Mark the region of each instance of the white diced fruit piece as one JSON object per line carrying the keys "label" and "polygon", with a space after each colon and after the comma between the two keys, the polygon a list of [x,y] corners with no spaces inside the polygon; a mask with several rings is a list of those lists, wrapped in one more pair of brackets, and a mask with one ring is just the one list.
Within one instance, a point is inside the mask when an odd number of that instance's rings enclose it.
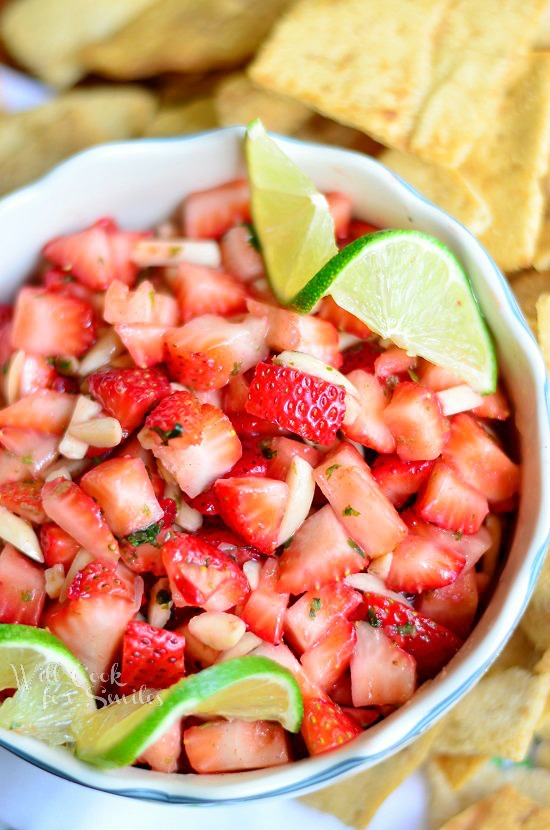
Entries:
{"label": "white diced fruit piece", "polygon": [[19,350],[13,353],[9,361],[3,385],[4,398],[7,404],[10,405],[18,401],[20,396],[22,372],[26,356],[24,351]]}
{"label": "white diced fruit piece", "polygon": [[44,559],[37,536],[31,524],[20,517],[15,515],[2,506],[0,506],[0,536],[2,539],[33,560],[42,563]]}
{"label": "white diced fruit piece", "polygon": [[176,516],[176,523],[183,529],[189,532],[194,532],[200,528],[203,523],[203,515],[197,510],[193,508],[184,501],[180,493],[180,497],[176,501],[179,505]]}
{"label": "white diced fruit piece", "polygon": [[63,565],[59,563],[44,571],[45,579],[45,588],[46,592],[51,599],[55,599],[59,597],[60,594],[65,581],[65,575]]}
{"label": "white diced fruit piece", "polygon": [[99,403],[81,394],[77,399],[71,418],[70,422],[62,439],[59,445],[59,450],[60,454],[69,459],[83,459],[88,451],[89,444],[79,439],[72,435],[72,429],[77,425],[85,423],[90,420],[96,417],[101,413],[102,409]]}
{"label": "white diced fruit piece", "polygon": [[72,437],[93,447],[106,448],[111,448],[117,446],[122,440],[123,435],[121,426],[118,420],[112,417],[105,417],[103,418],[95,418],[89,421],[78,424],[71,424],[68,429],[69,432]]}
{"label": "white diced fruit piece", "polygon": [[369,566],[368,571],[383,580],[387,579],[391,568],[393,555],[389,553],[373,559]]}
{"label": "white diced fruit piece", "polygon": [[277,545],[284,544],[299,528],[308,516],[313,499],[315,488],[315,482],[313,468],[305,459],[295,455],[286,478],[286,483],[289,489],[289,497],[279,532]]}
{"label": "white diced fruit piece", "polygon": [[262,566],[261,562],[254,560],[249,560],[243,564],[243,572],[247,579],[252,590],[254,590],[258,587],[259,583],[260,574]]}
{"label": "white diced fruit piece", "polygon": [[203,266],[215,268],[221,266],[221,255],[219,245],[211,240],[172,239],[161,240],[145,240],[138,242],[132,253],[132,261],[143,268],[154,266],[171,266],[183,261]]}
{"label": "white diced fruit piece", "polygon": [[219,663],[249,654],[256,648],[260,646],[263,642],[257,635],[250,631],[246,631],[236,645],[231,648],[224,651],[218,657],[215,662]]}
{"label": "white diced fruit piece", "polygon": [[232,614],[224,612],[210,612],[206,611],[193,617],[189,620],[188,627],[194,637],[215,650],[224,651],[235,646],[239,641],[245,632],[246,627],[242,619]]}
{"label": "white diced fruit piece", "polygon": [[373,573],[369,572],[359,572],[361,573],[351,574],[344,578],[344,582],[351,587],[362,592],[368,592],[383,595],[407,605],[411,605],[408,599],[402,594],[394,592],[387,588],[385,583],[380,577]]}
{"label": "white diced fruit piece", "polygon": [[168,577],[161,577],[154,585],[151,591],[148,607],[148,621],[150,625],[163,629],[170,618],[173,604]]}
{"label": "white diced fruit piece", "polygon": [[72,477],[70,471],[67,466],[59,466],[52,470],[44,481],[48,482],[54,480],[57,478],[64,478],[68,480],[72,480]]}
{"label": "white diced fruit piece", "polygon": [[483,397],[467,385],[459,385],[459,386],[448,388],[437,393],[438,398],[444,415],[448,417],[461,412],[465,412],[480,406],[483,402]]}
{"label": "white diced fruit piece", "polygon": [[108,364],[112,358],[121,354],[125,351],[125,348],[115,331],[111,328],[99,338],[82,359],[78,370],[78,374],[83,377]]}

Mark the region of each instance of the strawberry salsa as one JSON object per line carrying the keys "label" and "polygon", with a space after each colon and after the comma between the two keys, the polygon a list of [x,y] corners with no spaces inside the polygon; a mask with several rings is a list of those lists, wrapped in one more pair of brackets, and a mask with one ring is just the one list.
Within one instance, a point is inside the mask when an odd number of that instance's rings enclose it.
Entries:
{"label": "strawberry salsa", "polygon": [[[305,712],[299,737],[273,722],[185,718],[147,749],[137,761],[156,770],[207,773],[257,769],[332,750],[349,741],[405,703],[422,683],[438,674],[466,640],[490,592],[498,566],[500,539],[516,507],[520,469],[506,450],[510,408],[503,387],[482,399],[457,377],[384,341],[326,296],[308,316],[278,305],[271,294],[250,220],[248,185],[244,179],[188,196],[174,217],[151,233],[121,231],[112,219],[102,219],[87,229],[49,241],[36,277],[0,315],[0,360],[4,367],[3,404],[0,414],[0,534],[6,543],[0,557],[0,622],[41,626],[56,635],[88,669],[100,705],[123,695],[169,687],[184,676],[244,654],[263,655],[289,668],[301,688]],[[341,247],[374,229],[351,216],[351,202],[344,194],[326,195]]]}

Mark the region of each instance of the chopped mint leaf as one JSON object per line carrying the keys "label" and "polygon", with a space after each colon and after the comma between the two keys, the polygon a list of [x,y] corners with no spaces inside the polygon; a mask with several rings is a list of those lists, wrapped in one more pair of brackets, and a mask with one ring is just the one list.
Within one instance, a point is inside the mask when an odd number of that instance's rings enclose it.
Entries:
{"label": "chopped mint leaf", "polygon": [[267,445],[263,445],[260,449],[262,455],[265,459],[270,460],[277,456],[277,451],[272,449]]}
{"label": "chopped mint leaf", "polygon": [[367,620],[372,627],[381,627],[382,623],[376,614],[373,608],[369,608],[367,614]]}
{"label": "chopped mint leaf", "polygon": [[248,230],[249,236],[248,241],[252,248],[261,253],[261,249],[258,237],[255,230],[254,226],[250,223],[246,222],[243,226]]}
{"label": "chopped mint leaf", "polygon": [[360,512],[356,510],[350,505],[349,505],[345,507],[346,508],[342,511],[342,515],[347,516],[359,516]]}
{"label": "chopped mint leaf", "polygon": [[408,374],[411,380],[417,383],[421,383],[418,375],[412,369],[408,369]]}
{"label": "chopped mint leaf", "polygon": [[156,596],[156,600],[157,604],[164,607],[168,607],[172,599],[171,593],[166,590],[159,590]]}
{"label": "chopped mint leaf", "polygon": [[411,623],[407,623],[403,625],[396,627],[397,632],[401,635],[406,636],[410,636],[415,637],[417,632],[415,625]]}
{"label": "chopped mint leaf", "polygon": [[358,544],[350,537],[347,540],[347,542],[350,547],[364,558],[366,558],[364,551],[360,548]]}
{"label": "chopped mint leaf", "polygon": [[242,360],[238,362],[236,360],[234,363],[233,369],[232,369],[230,374],[233,376],[237,376],[239,374],[242,364]]}
{"label": "chopped mint leaf", "polygon": [[30,590],[23,590],[21,593],[21,598],[24,603],[27,603],[32,601],[34,595],[34,591]]}
{"label": "chopped mint leaf", "polygon": [[330,480],[331,476],[332,476],[333,472],[341,467],[341,465],[337,463],[334,464],[328,468],[327,468],[325,472],[327,480]]}
{"label": "chopped mint leaf", "polygon": [[153,427],[153,431],[157,433],[160,437],[163,443],[163,444],[167,444],[169,440],[175,438],[179,437],[184,434],[184,429],[180,423],[176,422],[171,430],[166,431],[161,429],[160,427]]}
{"label": "chopped mint leaf", "polygon": [[320,598],[314,597],[312,600],[310,605],[309,616],[311,619],[315,619],[317,613],[321,608],[322,603]]}
{"label": "chopped mint leaf", "polygon": [[21,457],[21,462],[26,465],[32,465],[33,463],[33,456],[32,452],[27,455]]}
{"label": "chopped mint leaf", "polygon": [[154,523],[143,529],[130,534],[126,537],[128,542],[135,547],[145,543],[156,544],[156,539],[162,527],[161,523]]}

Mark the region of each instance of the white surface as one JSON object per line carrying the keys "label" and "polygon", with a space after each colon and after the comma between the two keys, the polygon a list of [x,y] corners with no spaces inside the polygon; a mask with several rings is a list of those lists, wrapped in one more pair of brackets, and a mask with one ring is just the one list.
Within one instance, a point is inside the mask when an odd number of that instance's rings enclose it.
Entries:
{"label": "white surface", "polygon": [[[320,813],[293,800],[269,800],[237,806],[224,806],[209,808],[151,804],[95,791],[65,781],[35,768],[0,748],[0,830],[4,830],[2,823],[10,830],[121,830],[149,830],[160,827],[164,830],[218,830],[222,827],[233,827],[242,830],[341,830],[345,826],[332,816]],[[382,806],[367,830],[424,830],[427,826],[425,811],[425,783],[418,773],[408,779]]]}

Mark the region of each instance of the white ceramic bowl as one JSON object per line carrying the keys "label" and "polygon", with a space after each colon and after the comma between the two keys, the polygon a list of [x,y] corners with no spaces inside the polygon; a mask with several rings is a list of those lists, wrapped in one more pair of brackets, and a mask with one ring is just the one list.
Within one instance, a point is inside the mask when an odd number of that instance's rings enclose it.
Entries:
{"label": "white ceramic bowl", "polygon": [[[491,602],[470,638],[446,669],[398,711],[338,751],[270,770],[213,776],[165,775],[133,768],[104,772],[80,762],[68,753],[0,729],[0,744],[39,767],[87,786],[140,799],[181,803],[215,803],[303,793],[385,759],[425,731],[465,694],[494,660],[524,611],[542,563],[550,532],[550,392],[543,360],[510,291],[494,263],[468,231],[371,158],[340,149],[280,139],[285,152],[325,191],[340,190],[352,196],[355,214],[383,227],[413,228],[436,235],[452,249],[465,266],[498,347],[499,363],[515,408],[523,475],[519,518],[510,553]],[[145,229],[167,216],[188,192],[213,186],[244,174],[242,151],[243,128],[231,128],[182,139],[146,140],[102,146],[76,156],[39,181],[0,202],[1,300],[8,300],[33,268],[42,245],[51,237],[82,228],[103,215],[113,215],[126,229]]]}

